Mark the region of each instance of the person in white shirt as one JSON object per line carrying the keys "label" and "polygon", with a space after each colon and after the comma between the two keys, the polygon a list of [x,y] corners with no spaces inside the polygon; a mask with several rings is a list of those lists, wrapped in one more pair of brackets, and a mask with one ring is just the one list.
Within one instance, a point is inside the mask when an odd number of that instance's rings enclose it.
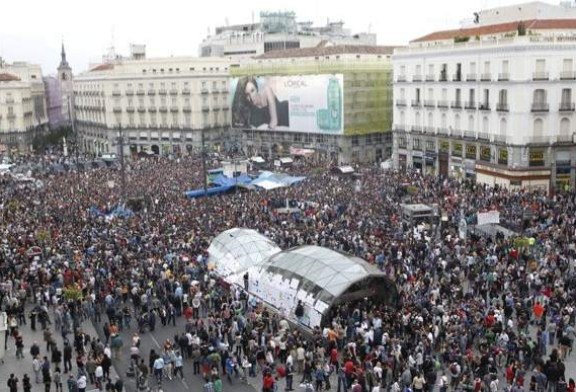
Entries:
{"label": "person in white shirt", "polygon": [[87,382],[86,376],[82,374],[77,380],[78,392],[86,392]]}

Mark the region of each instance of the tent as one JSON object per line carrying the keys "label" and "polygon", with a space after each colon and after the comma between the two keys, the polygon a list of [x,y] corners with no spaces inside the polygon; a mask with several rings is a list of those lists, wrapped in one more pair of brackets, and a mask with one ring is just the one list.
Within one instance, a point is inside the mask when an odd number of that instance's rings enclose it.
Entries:
{"label": "tent", "polygon": [[355,172],[354,168],[352,166],[346,165],[344,166],[340,166],[338,167],[338,171],[343,174],[350,174]]}
{"label": "tent", "polygon": [[251,157],[250,160],[255,163],[265,163],[265,160],[260,156],[253,156],[255,157]]}
{"label": "tent", "polygon": [[185,192],[185,196],[188,198],[197,198],[205,196],[210,196],[224,193],[228,191],[234,187],[232,186],[219,186],[215,187],[212,187],[205,190],[203,188],[201,189],[194,190]]}

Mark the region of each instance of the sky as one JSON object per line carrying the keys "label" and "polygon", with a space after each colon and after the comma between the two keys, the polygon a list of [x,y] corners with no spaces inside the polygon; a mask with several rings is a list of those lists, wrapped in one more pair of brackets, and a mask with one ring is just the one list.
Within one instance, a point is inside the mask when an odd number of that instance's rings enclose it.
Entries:
{"label": "sky", "polygon": [[[260,11],[294,11],[298,21],[313,21],[315,26],[325,25],[327,21],[345,21],[344,27],[354,33],[370,31],[377,34],[377,44],[382,45],[405,45],[411,40],[434,31],[459,27],[462,20],[471,19],[473,13],[483,9],[519,3],[523,0],[422,0],[400,1],[356,0],[343,1],[327,0],[163,0],[159,1],[143,0],[20,0],[3,2],[0,13],[0,55],[6,62],[25,61],[40,64],[45,75],[55,73],[60,60],[60,44],[64,41],[68,60],[75,74],[86,71],[90,64],[98,63],[112,43],[117,53],[128,55],[130,43],[145,44],[147,57],[159,57],[184,55],[198,56],[199,43],[218,26],[258,22]],[[546,1],[555,4],[559,2]]]}

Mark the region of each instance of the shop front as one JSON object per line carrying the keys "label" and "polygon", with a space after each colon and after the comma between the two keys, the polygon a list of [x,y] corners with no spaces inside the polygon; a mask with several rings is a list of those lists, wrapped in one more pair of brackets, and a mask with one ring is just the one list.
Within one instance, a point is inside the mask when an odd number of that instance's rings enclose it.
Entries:
{"label": "shop front", "polygon": [[557,151],[555,159],[554,182],[554,189],[557,191],[569,191],[572,187],[572,171],[570,155],[570,151]]}
{"label": "shop front", "polygon": [[425,165],[424,174],[436,174],[436,164],[437,154],[434,152],[426,152],[424,157]]}
{"label": "shop front", "polygon": [[424,164],[422,154],[422,152],[413,152],[412,161],[412,165],[413,169],[417,170],[422,173],[423,173],[423,168]]}

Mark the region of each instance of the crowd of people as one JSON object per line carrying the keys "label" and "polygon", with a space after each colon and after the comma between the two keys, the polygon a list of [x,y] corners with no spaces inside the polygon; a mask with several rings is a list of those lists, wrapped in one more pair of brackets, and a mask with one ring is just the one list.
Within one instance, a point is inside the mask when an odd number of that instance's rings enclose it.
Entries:
{"label": "crowd of people", "polygon": [[[226,382],[238,382],[261,376],[263,392],[285,389],[360,391],[389,390],[393,392],[445,390],[490,391],[574,392],[574,381],[567,379],[564,361],[571,354],[575,331],[576,276],[574,272],[576,223],[576,192],[563,192],[550,196],[542,192],[486,187],[465,180],[424,176],[417,172],[384,171],[375,167],[358,168],[362,177],[337,176],[325,167],[302,164],[293,169],[308,179],[295,186],[267,191],[240,190],[219,196],[187,200],[184,191],[202,186],[203,180],[198,158],[135,160],[128,164],[124,196],[119,171],[104,168],[83,172],[40,176],[41,183],[21,183],[6,175],[0,179],[1,230],[0,275],[0,306],[11,317],[5,345],[13,344],[17,359],[32,361],[33,380],[27,375],[9,391],[28,390],[24,381],[55,385],[55,390],[83,391],[91,384],[110,391],[122,391],[123,381],[109,379],[110,367],[128,346],[138,384],[163,384],[184,376],[183,367],[193,366],[193,373],[205,379],[204,391],[226,390]],[[210,270],[207,249],[214,236],[231,227],[254,228],[285,249],[304,244],[323,246],[355,255],[378,266],[397,284],[400,300],[395,310],[367,299],[331,307],[320,329],[295,328],[240,287],[226,285]],[[463,219],[473,222],[476,212],[497,209],[504,224],[517,230],[519,235],[507,239],[503,235],[458,237],[458,222]],[[402,202],[434,204],[445,219],[411,228],[401,221]],[[182,317],[187,326],[157,352],[140,353],[140,335],[173,325]],[[21,329],[38,325],[45,333],[46,350],[22,340]],[[82,330],[81,321],[89,318],[102,329],[106,338],[88,337]],[[282,214],[272,207],[275,200],[292,199],[302,211]],[[118,204],[135,199],[133,216],[121,217],[110,214]],[[65,343],[60,350],[52,334],[60,333]]]}

